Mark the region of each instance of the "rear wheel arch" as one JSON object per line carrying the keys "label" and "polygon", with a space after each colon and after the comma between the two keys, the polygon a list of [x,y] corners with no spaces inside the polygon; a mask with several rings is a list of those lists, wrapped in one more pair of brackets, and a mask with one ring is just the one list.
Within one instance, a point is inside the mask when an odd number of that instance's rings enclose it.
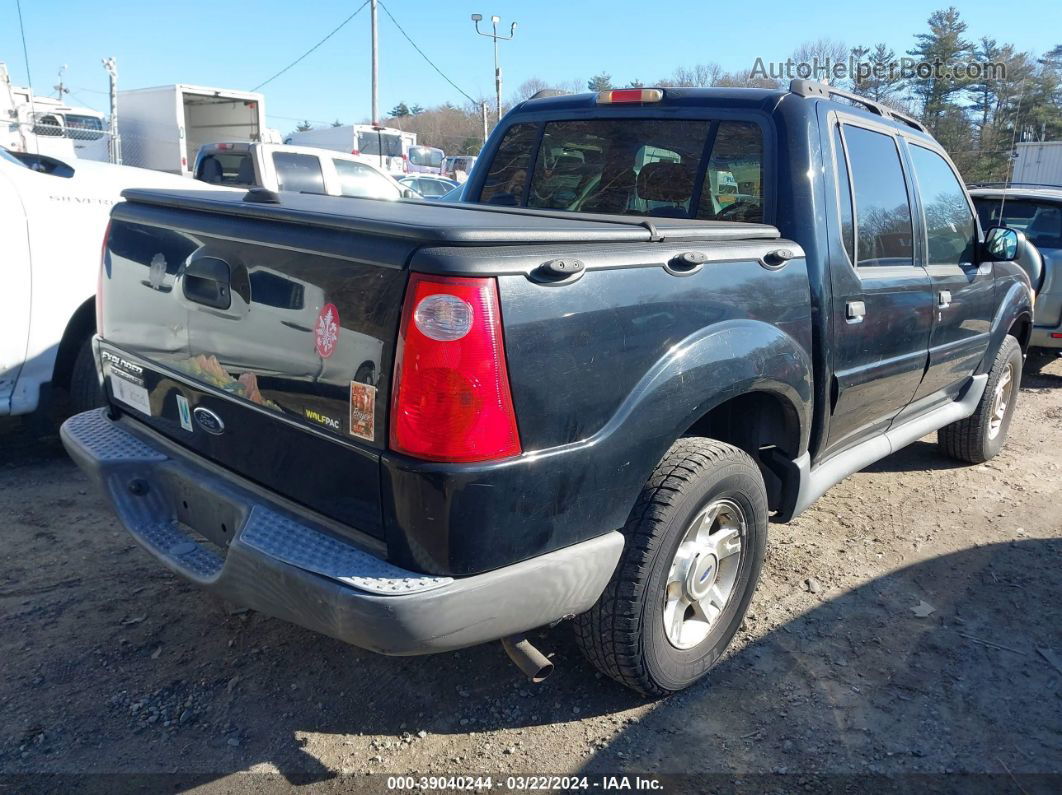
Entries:
{"label": "rear wheel arch", "polygon": [[681,437],[707,437],[735,446],[750,455],[760,468],[767,488],[769,506],[771,510],[779,510],[788,491],[786,481],[793,476],[791,467],[784,468],[773,465],[778,456],[790,462],[799,457],[805,444],[806,431],[802,426],[801,414],[789,398],[777,392],[761,390],[751,390],[729,398],[711,407],[687,428]]}
{"label": "rear wheel arch", "polygon": [[52,383],[65,389],[70,389],[71,376],[82,344],[95,333],[95,297],[86,300],[72,315],[61,338],[52,375]]}
{"label": "rear wheel arch", "polygon": [[1032,317],[1027,313],[1023,313],[1014,320],[1007,333],[1017,339],[1024,355],[1028,352],[1032,329]]}

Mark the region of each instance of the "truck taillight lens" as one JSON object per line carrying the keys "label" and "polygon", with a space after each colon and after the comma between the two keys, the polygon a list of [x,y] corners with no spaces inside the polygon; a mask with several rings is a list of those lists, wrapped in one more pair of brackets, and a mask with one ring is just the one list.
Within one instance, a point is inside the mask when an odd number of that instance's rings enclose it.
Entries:
{"label": "truck taillight lens", "polygon": [[390,446],[397,452],[432,461],[471,462],[499,459],[521,454],[521,447],[508,379],[496,282],[494,278],[459,278],[413,274],[410,279],[398,339],[390,430]]}
{"label": "truck taillight lens", "polygon": [[109,220],[104,232],[101,250],[95,301],[96,329],[96,333],[102,337],[104,333],[103,319],[104,315],[103,310],[103,285],[105,274],[107,250],[111,228],[111,223]]}

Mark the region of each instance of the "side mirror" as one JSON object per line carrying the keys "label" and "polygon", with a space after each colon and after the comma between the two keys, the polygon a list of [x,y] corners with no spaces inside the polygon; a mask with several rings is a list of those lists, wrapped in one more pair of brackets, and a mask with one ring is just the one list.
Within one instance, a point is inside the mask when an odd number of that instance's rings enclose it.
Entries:
{"label": "side mirror", "polygon": [[996,262],[1013,261],[1017,258],[1019,241],[1017,231],[1009,228],[996,226],[989,228],[985,235],[984,248],[988,258]]}
{"label": "side mirror", "polygon": [[1021,231],[1003,227],[991,227],[986,231],[984,248],[987,259],[999,262],[1013,262],[1027,274],[1034,293],[1038,293],[1043,283],[1045,269],[1042,255]]}
{"label": "side mirror", "polygon": [[402,198],[413,199],[420,198],[420,194],[414,190],[409,188],[404,188],[402,191]]}

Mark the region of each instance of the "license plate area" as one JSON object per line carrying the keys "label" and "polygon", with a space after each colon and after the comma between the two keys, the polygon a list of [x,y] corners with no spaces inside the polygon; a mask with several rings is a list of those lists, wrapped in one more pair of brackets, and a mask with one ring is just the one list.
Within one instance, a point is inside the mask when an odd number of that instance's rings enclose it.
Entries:
{"label": "license plate area", "polygon": [[185,530],[211,544],[224,556],[234,535],[243,522],[245,511],[222,495],[203,488],[175,473],[170,472],[166,474],[164,487],[171,498],[175,517]]}

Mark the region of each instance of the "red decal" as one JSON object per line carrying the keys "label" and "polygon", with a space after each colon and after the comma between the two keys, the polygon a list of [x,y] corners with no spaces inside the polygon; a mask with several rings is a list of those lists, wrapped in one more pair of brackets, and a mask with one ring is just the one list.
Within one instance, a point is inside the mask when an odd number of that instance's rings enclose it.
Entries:
{"label": "red decal", "polygon": [[340,319],[337,309],[333,304],[329,303],[322,308],[315,325],[315,346],[317,354],[323,358],[329,358],[334,352],[338,344],[340,327]]}

